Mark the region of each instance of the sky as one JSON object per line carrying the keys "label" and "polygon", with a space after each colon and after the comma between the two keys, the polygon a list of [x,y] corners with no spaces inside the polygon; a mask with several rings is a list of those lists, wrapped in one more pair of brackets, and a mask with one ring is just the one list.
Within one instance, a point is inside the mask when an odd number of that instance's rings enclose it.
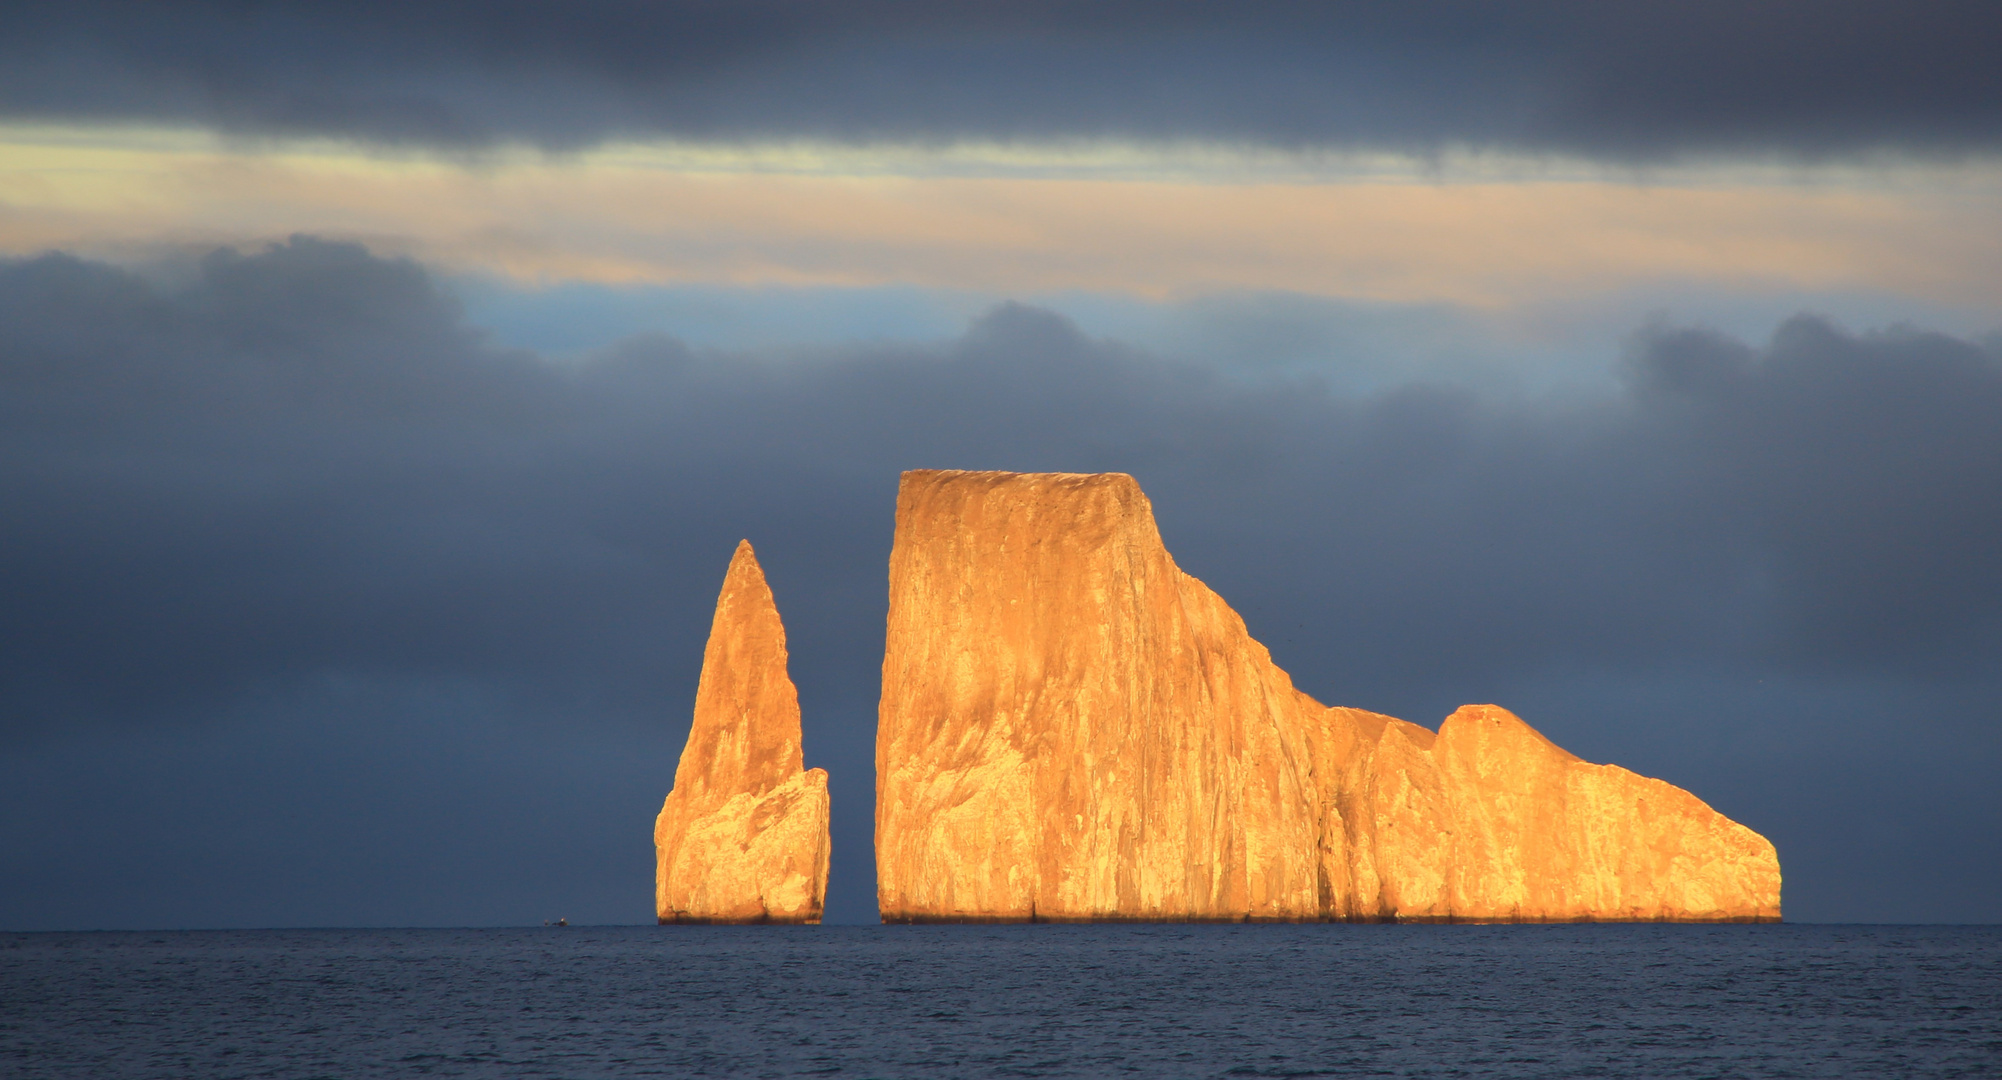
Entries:
{"label": "sky", "polygon": [[873,744],[896,483],[905,468],[1126,471],[1140,480],[1178,564],[1220,592],[1307,693],[1433,726],[1461,703],[1501,703],[1575,754],[1677,783],[1776,843],[1790,920],[1828,922],[2001,922],[2002,917],[2002,246],[2002,12],[1990,4],[1793,3],[662,3],[66,3],[10,14],[0,51],[0,930],[651,922],[652,824],[682,748],[715,596],[737,540],[755,545],[788,630],[809,764],[829,770],[834,822],[829,921],[873,922]]}

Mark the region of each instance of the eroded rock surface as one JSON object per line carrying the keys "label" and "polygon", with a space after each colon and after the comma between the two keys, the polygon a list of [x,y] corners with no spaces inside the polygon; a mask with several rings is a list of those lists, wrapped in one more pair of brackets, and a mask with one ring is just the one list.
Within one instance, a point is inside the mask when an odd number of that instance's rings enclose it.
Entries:
{"label": "eroded rock surface", "polygon": [[878,740],[877,860],[880,909],[885,920],[1565,920],[1610,919],[1759,920],[1779,918],[1779,868],[1771,844],[1672,785],[1575,759],[1499,707],[1466,706],[1437,732],[1362,710],[1326,707],[1296,689],[1218,595],[1177,568],[1160,541],[1147,499],[1128,475],[915,472],[905,474],[898,503]]}
{"label": "eroded rock surface", "polygon": [[654,831],[657,859],[656,904],[659,922],[736,923],[767,922],[818,923],[822,914],[830,849],[827,775],[823,769],[803,770],[800,714],[795,687],[789,678],[784,630],[771,593],[748,541],[737,548],[721,590],[705,653],[691,732]]}

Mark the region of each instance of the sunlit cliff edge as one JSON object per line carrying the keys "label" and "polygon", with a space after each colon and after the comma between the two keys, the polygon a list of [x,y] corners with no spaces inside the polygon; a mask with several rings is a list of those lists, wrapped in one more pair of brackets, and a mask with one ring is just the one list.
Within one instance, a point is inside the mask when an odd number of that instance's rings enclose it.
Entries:
{"label": "sunlit cliff edge", "polygon": [[818,923],[822,916],[830,850],[827,775],[823,769],[803,770],[801,720],[796,690],[788,675],[785,635],[770,589],[748,541],[739,544],[721,589],[704,658],[692,726],[669,793],[655,824],[657,917],[660,923]]}
{"label": "sunlit cliff edge", "polygon": [[1129,475],[906,472],[897,505],[877,750],[876,855],[880,914],[885,921],[1305,920],[1404,921],[1778,921],[1781,877],[1774,846],[1683,790],[1617,767],[1581,762],[1496,705],[1463,706],[1434,731],[1383,715],[1323,705],[1297,690],[1221,598],[1177,567],[1161,543],[1147,498]]}

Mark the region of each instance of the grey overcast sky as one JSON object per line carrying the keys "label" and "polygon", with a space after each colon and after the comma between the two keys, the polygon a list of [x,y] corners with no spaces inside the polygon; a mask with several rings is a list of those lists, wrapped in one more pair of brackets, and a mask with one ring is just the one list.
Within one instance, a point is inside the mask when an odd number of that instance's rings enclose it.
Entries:
{"label": "grey overcast sky", "polygon": [[1898,5],[1862,0],[1608,4],[1589,0],[1205,3],[1194,0],[1070,3],[760,0],[668,2],[196,3],[78,2],[14,12],[0,54],[0,107],[20,117],[189,122],[247,134],[332,134],[388,141],[479,146],[516,137],[556,148],[647,134],[865,138],[1191,137],[1309,145],[1356,142],[1405,150],[1459,144],[1646,158],[1689,151],[1823,154],[1881,147],[1951,153],[1997,148],[2002,82],[1992,56],[2002,41],[2002,12],[1974,0]]}
{"label": "grey overcast sky", "polygon": [[1573,752],[1682,785],[1778,845],[1790,918],[1815,921],[2002,920],[2002,169],[1993,5],[1753,4],[780,4],[67,4],[10,14],[0,38],[0,905],[0,929],[650,922],[651,824],[680,753],[715,594],[737,539],[755,544],[788,629],[810,764],[830,769],[835,821],[830,919],[873,922],[873,737],[895,484],[908,467],[1131,472],[1148,492],[1176,560],[1223,595],[1308,693],[1432,725],[1462,702],[1502,703]]}

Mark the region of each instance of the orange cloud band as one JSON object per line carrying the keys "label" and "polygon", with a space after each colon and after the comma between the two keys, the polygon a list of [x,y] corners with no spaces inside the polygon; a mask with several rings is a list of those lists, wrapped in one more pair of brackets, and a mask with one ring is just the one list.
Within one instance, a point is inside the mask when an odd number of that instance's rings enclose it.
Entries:
{"label": "orange cloud band", "polygon": [[1064,290],[1110,291],[1157,298],[1219,290],[1272,289],[1350,298],[1502,307],[1674,278],[1784,290],[1873,289],[1955,304],[1994,304],[2002,277],[2002,181],[1981,170],[1929,184],[1686,182],[1651,185],[1603,179],[1429,179],[1421,176],[1283,180],[863,174],[722,166],[679,168],[612,155],[470,163],[375,158],[349,153],[195,145],[184,140],[32,139],[0,137],[0,252],[23,254],[55,247],[117,256],[175,246],[254,242],[300,232],[356,239],[450,269],[495,272],[525,281],[861,285],[906,284],[1025,294]]}

